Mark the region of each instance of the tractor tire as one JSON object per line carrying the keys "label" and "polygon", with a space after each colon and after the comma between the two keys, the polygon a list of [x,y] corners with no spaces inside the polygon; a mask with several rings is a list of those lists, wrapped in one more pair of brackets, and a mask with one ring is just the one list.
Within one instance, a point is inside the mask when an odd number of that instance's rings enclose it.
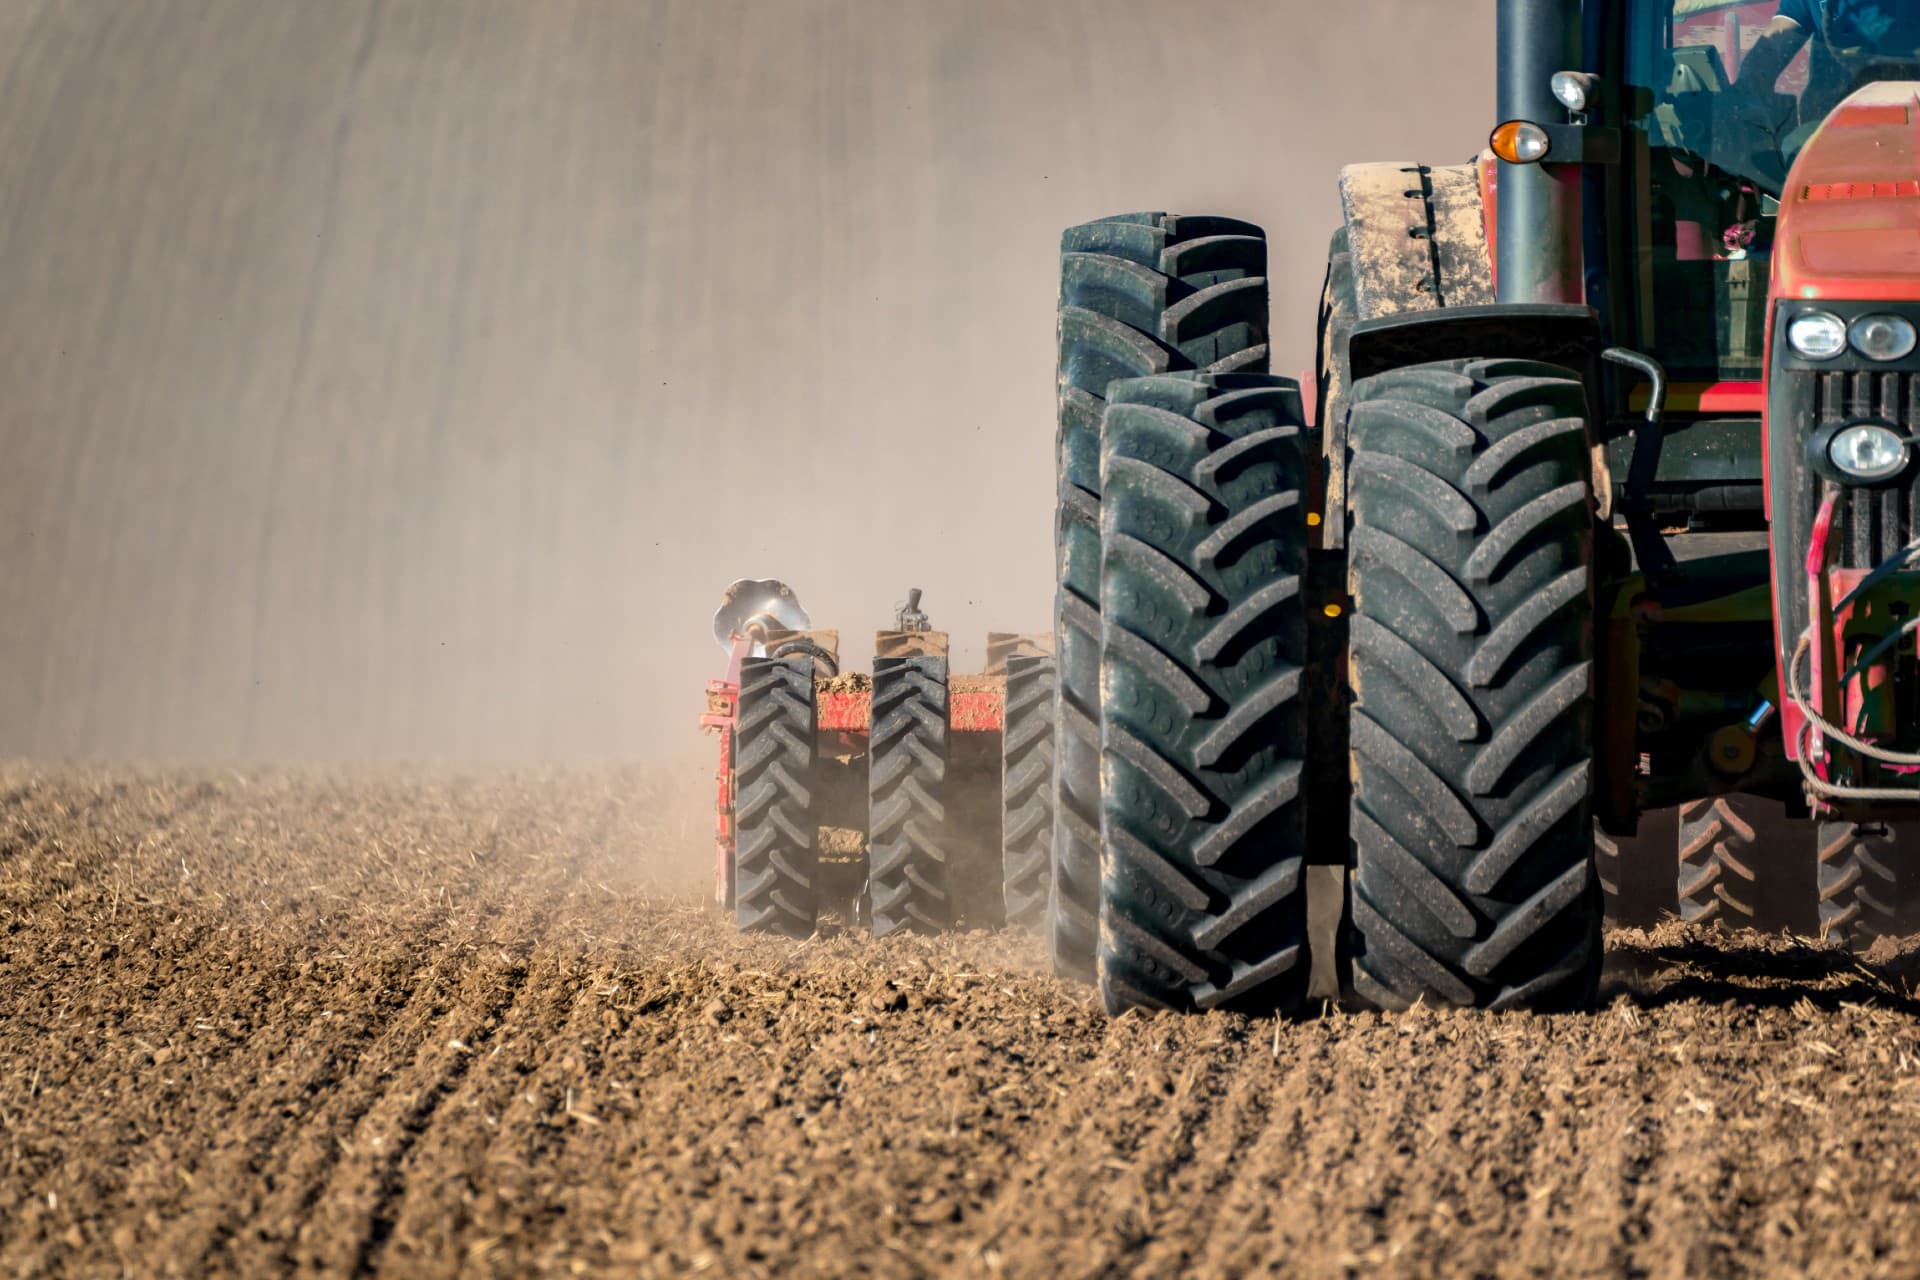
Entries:
{"label": "tractor tire", "polygon": [[1304,770],[1306,627],[1302,587],[1306,570],[1305,478],[1299,388],[1290,378],[1188,373],[1113,383],[1103,428],[1101,729],[1103,834],[1107,850],[1100,909],[1099,986],[1110,1014],[1133,1008],[1293,1011],[1305,1002],[1308,981]]}
{"label": "tractor tire", "polygon": [[1566,368],[1522,361],[1458,360],[1409,367],[1363,380],[1352,389],[1349,585],[1353,601],[1350,661],[1353,867],[1349,882],[1351,994],[1371,1006],[1399,1010],[1420,1001],[1472,1007],[1566,1007],[1590,1002],[1598,982],[1603,904],[1592,856],[1592,520],[1583,386]]}
{"label": "tractor tire", "polygon": [[1906,823],[1854,823],[1832,820],[1819,822],[1817,867],[1820,936],[1855,951],[1866,951],[1880,936],[1902,937],[1920,927],[1920,874],[1909,865],[1920,852],[1920,826]]}
{"label": "tractor tire", "polygon": [[735,885],[735,920],[739,931],[805,938],[814,933],[817,908],[816,789],[814,771],[817,713],[811,657],[746,659],[742,664],[738,708]]}
{"label": "tractor tire", "polygon": [[1038,933],[1045,928],[1052,871],[1055,661],[1050,657],[1012,657],[1007,663],[1002,741],[1001,818],[1003,899],[1006,924]]}
{"label": "tractor tire", "polygon": [[1061,975],[1090,981],[1094,975],[1100,876],[1099,726],[1100,426],[1108,383],[1120,379],[1185,370],[1267,372],[1266,242],[1260,228],[1232,219],[1141,212],[1084,224],[1063,232],[1058,321],[1056,571],[1057,694],[1053,858],[1048,927],[1054,969]]}
{"label": "tractor tire", "polygon": [[1814,897],[1805,853],[1810,843],[1821,844],[1816,824],[1789,816],[1783,801],[1739,793],[1698,800],[1681,806],[1678,817],[1676,889],[1680,919],[1689,923],[1805,933],[1818,925],[1807,907]]}
{"label": "tractor tire", "polygon": [[1754,927],[1759,907],[1758,855],[1762,844],[1761,827],[1749,796],[1721,795],[1688,802],[1679,807],[1677,842],[1677,892],[1680,918],[1686,923],[1732,927]]}
{"label": "tractor tire", "polygon": [[869,879],[873,936],[884,937],[897,932],[935,933],[952,926],[953,911],[945,837],[949,723],[948,660],[943,657],[876,658],[873,676],[869,757]]}

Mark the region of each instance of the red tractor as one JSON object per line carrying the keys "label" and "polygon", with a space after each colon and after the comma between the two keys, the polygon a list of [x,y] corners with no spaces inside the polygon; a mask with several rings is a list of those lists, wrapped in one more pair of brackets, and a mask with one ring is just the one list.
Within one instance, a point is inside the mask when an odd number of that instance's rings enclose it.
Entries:
{"label": "red tractor", "polygon": [[[1772,912],[1854,948],[1913,927],[1920,902],[1920,228],[1920,9],[1886,0],[1498,0],[1497,121],[1485,153],[1463,165],[1363,164],[1342,171],[1343,224],[1332,238],[1311,384],[1269,375],[1265,235],[1236,218],[1137,212],[1083,224],[1064,233],[1058,326],[1057,618],[1049,639],[1009,638],[981,677],[948,677],[944,643],[910,601],[880,640],[873,678],[839,675],[834,633],[816,632],[780,583],[738,582],[716,622],[729,673],[710,687],[708,725],[721,735],[720,889],[744,928],[803,934],[836,901],[883,933],[1003,917],[1043,929],[1059,973],[1097,981],[1106,1006],[1297,1011],[1306,1002],[1311,948],[1331,945],[1344,999],[1366,1006],[1578,1006],[1597,990],[1603,912],[1619,887],[1659,879],[1684,918],[1742,922]],[[1314,863],[1345,868],[1344,913],[1330,939],[1308,936],[1305,872]]]}
{"label": "red tractor", "polygon": [[[1229,218],[1126,213],[1065,232],[1060,299],[1056,804],[1049,936],[1059,972],[1096,979],[1108,1007],[1299,1009],[1308,995],[1307,866],[1346,867],[1345,917],[1334,944],[1345,997],[1360,1005],[1569,1006],[1595,994],[1607,884],[1655,868],[1687,917],[1745,919],[1769,894],[1854,947],[1912,924],[1920,853],[1920,470],[1914,462],[1920,393],[1920,14],[1886,0],[1728,4],[1688,0],[1499,0],[1497,121],[1487,153],[1465,165],[1363,164],[1343,171],[1312,385],[1268,375],[1266,243],[1259,227]],[[1765,809],[1799,843],[1795,860],[1761,863]],[[1679,808],[1678,835],[1635,837],[1642,815]]]}

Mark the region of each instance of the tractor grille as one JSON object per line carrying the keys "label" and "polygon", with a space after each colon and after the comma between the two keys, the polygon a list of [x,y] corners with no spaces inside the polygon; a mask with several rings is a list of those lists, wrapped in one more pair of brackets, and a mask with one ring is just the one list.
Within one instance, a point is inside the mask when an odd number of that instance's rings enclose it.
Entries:
{"label": "tractor grille", "polygon": [[[1840,567],[1870,569],[1908,544],[1920,522],[1920,481],[1901,487],[1849,489],[1837,514],[1834,530]],[[1813,380],[1813,424],[1820,425],[1866,417],[1881,418],[1910,431],[1920,420],[1920,377],[1910,373],[1834,372],[1805,375]]]}

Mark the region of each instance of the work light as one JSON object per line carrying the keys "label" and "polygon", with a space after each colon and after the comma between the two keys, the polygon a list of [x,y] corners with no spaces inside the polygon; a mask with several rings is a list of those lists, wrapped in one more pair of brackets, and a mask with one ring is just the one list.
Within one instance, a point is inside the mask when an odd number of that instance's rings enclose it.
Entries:
{"label": "work light", "polygon": [[1893,478],[1906,468],[1910,457],[1906,440],[1887,425],[1868,422],[1849,425],[1836,432],[1827,445],[1827,454],[1835,469],[1848,479],[1865,485]]}

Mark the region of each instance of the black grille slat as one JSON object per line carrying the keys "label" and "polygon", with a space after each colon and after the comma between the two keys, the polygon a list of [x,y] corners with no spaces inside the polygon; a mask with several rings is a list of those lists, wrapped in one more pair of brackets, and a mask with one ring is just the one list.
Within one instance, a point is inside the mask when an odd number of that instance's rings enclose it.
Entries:
{"label": "black grille slat", "polygon": [[[1875,491],[1879,517],[1874,558],[1876,564],[1897,552],[1905,543],[1904,533],[1908,525],[1905,495],[1897,489]],[[1903,405],[1900,373],[1888,372],[1866,377],[1873,385],[1873,404],[1870,414],[1895,422],[1900,422]]]}
{"label": "black grille slat", "polygon": [[[1911,429],[1911,424],[1920,424],[1920,379],[1908,377],[1903,379],[1904,393],[1900,402],[1904,410],[1896,420]],[[1908,530],[1920,527],[1920,479],[1916,479],[1908,494]]]}

